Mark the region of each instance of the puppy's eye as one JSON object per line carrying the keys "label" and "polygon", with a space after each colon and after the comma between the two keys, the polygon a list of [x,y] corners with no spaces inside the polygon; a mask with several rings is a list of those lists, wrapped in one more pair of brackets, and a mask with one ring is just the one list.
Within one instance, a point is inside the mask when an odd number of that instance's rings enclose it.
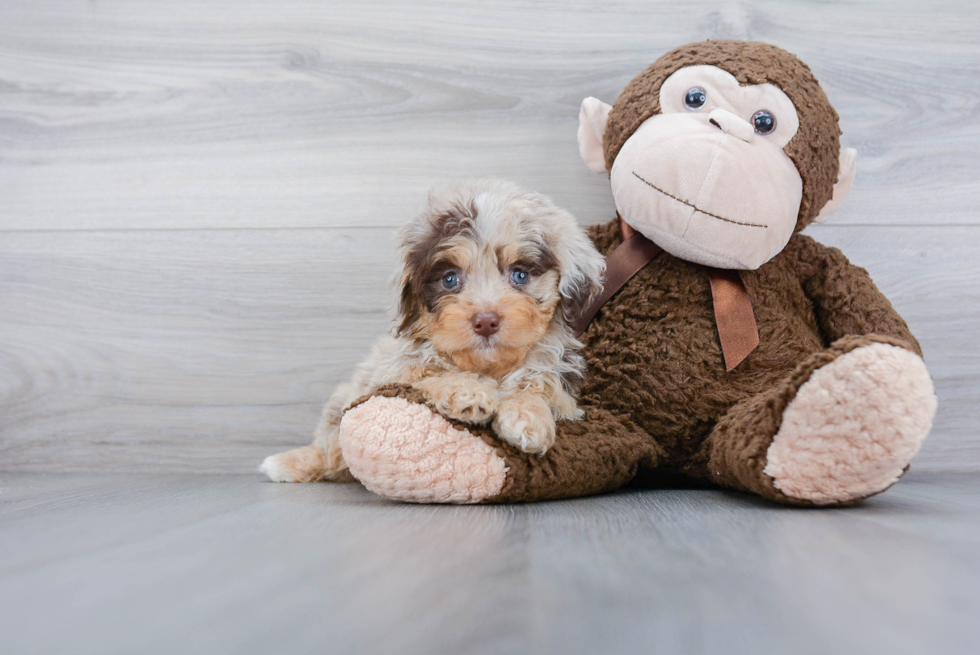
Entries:
{"label": "puppy's eye", "polygon": [[756,132],[761,135],[767,135],[773,132],[776,126],[776,121],[775,116],[768,111],[764,110],[760,110],[753,114],[750,120]]}
{"label": "puppy's eye", "polygon": [[686,92],[684,100],[684,103],[687,108],[692,111],[696,111],[702,107],[703,107],[707,99],[707,95],[703,88],[697,87],[693,87]]}
{"label": "puppy's eye", "polygon": [[456,290],[460,285],[460,281],[458,273],[455,271],[449,271],[443,275],[441,282],[443,287],[448,290]]}
{"label": "puppy's eye", "polygon": [[514,269],[511,274],[511,280],[514,284],[518,286],[522,286],[527,284],[530,278],[530,276],[528,272],[522,269]]}

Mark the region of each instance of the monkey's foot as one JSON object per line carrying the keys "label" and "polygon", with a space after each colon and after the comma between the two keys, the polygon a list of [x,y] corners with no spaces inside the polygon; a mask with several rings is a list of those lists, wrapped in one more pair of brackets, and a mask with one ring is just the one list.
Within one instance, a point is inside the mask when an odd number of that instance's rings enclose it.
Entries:
{"label": "monkey's foot", "polygon": [[767,452],[767,465],[763,472],[772,478],[775,487],[788,496],[822,505],[851,501],[878,493],[896,482],[917,452],[929,431],[936,408],[936,399],[931,378],[921,358],[906,349],[882,343],[877,343],[852,350],[813,372],[784,411],[782,423]]}
{"label": "monkey's foot", "polygon": [[467,431],[458,429],[424,405],[412,403],[402,398],[374,396],[346,412],[340,426],[340,442],[344,458],[354,476],[371,491],[387,498],[420,503],[478,503],[499,494],[504,485],[506,470],[504,461],[490,445]]}

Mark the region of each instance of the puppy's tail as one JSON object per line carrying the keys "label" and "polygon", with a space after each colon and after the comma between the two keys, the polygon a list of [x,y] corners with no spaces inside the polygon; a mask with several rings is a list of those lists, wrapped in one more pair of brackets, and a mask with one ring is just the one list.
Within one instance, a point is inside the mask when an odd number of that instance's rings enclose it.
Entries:
{"label": "puppy's tail", "polygon": [[[331,458],[329,453],[326,458],[319,450],[312,446],[306,446],[267,457],[257,469],[275,482],[315,482],[319,481],[342,482],[356,482],[355,478],[351,475],[342,457]],[[332,459],[339,459],[339,461],[330,461]]]}

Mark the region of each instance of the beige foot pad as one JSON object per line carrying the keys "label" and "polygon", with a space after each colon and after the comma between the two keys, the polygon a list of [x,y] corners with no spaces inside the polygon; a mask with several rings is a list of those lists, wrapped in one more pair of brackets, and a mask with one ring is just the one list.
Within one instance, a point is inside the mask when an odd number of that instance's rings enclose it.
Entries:
{"label": "beige foot pad", "polygon": [[420,503],[477,503],[499,494],[504,484],[506,472],[505,462],[492,447],[467,431],[457,429],[441,416],[423,405],[408,402],[404,399],[375,396],[348,411],[340,424],[340,442],[344,457],[353,475],[371,491],[387,498]]}
{"label": "beige foot pad", "polygon": [[787,495],[819,504],[830,504],[858,499],[882,491],[894,483],[917,452],[930,429],[937,403],[931,378],[921,358],[905,349],[885,344],[874,344],[853,350],[814,372],[785,410],[782,424],[767,452],[767,465],[763,472],[773,478],[775,487]]}

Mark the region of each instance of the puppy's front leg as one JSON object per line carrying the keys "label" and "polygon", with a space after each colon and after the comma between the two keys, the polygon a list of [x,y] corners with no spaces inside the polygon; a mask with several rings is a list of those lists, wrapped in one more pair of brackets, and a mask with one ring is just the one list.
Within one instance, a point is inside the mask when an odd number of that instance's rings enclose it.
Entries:
{"label": "puppy's front leg", "polygon": [[543,397],[531,391],[518,391],[506,396],[500,401],[493,427],[498,437],[528,453],[543,454],[555,443],[555,423],[551,409]]}
{"label": "puppy's front leg", "polygon": [[413,385],[424,393],[439,413],[447,417],[473,424],[485,424],[490,420],[497,408],[497,398],[498,394],[496,382],[488,378],[471,373],[446,373],[425,378]]}

